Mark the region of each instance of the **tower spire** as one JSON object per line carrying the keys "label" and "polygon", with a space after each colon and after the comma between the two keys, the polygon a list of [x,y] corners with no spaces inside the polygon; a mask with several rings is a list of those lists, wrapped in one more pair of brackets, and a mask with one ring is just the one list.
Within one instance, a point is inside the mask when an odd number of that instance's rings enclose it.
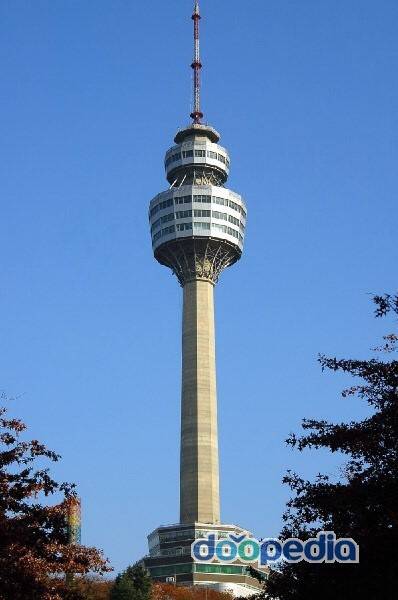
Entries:
{"label": "tower spire", "polygon": [[200,58],[200,47],[199,24],[201,17],[200,15],[199,0],[195,0],[194,11],[192,17],[194,24],[194,58],[191,66],[194,72],[194,106],[193,111],[190,116],[195,124],[199,124],[203,116],[200,105],[200,94],[201,88],[200,77],[200,73],[202,66]]}

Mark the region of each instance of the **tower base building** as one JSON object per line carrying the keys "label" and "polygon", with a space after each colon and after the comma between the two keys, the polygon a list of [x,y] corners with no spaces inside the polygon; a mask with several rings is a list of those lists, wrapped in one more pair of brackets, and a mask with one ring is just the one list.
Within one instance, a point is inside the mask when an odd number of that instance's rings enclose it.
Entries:
{"label": "tower base building", "polygon": [[218,538],[227,538],[229,534],[238,535],[252,535],[248,531],[234,525],[215,525],[198,523],[161,526],[153,531],[148,537],[149,554],[143,561],[154,582],[170,583],[180,586],[205,586],[220,592],[229,592],[235,596],[244,597],[259,593],[262,589],[262,584],[251,575],[247,565],[238,560],[227,564],[216,561],[209,563],[203,563],[195,560],[191,555],[191,544],[198,538],[202,538],[212,533],[218,534]]}

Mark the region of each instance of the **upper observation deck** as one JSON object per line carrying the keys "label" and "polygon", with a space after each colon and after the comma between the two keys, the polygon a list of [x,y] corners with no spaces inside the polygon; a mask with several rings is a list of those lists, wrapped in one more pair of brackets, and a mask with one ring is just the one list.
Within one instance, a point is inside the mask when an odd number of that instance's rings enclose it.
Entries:
{"label": "upper observation deck", "polygon": [[201,173],[210,172],[220,185],[224,184],[228,178],[230,166],[230,158],[226,149],[218,144],[220,136],[216,130],[209,126],[200,124],[193,124],[187,128],[178,132],[175,137],[175,145],[166,152],[165,161],[165,167],[167,180],[172,185],[180,185],[190,182],[194,173],[197,172]]}

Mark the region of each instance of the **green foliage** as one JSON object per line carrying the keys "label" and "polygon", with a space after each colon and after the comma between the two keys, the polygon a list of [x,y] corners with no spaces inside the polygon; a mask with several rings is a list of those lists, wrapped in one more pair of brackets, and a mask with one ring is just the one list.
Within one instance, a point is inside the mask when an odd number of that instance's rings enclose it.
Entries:
{"label": "green foliage", "polygon": [[[365,419],[348,423],[329,423],[323,420],[305,419],[302,425],[305,433],[300,437],[293,435],[286,442],[299,450],[325,448],[332,452],[340,452],[348,457],[339,481],[320,474],[314,481],[307,481],[290,471],[284,479],[294,493],[284,516],[285,524],[281,537],[285,539],[290,537],[309,538],[321,529],[334,531],[338,537],[353,537],[360,547],[360,561],[359,565],[337,564],[313,564],[305,562],[282,565],[281,569],[271,573],[267,586],[268,597],[280,600],[306,600],[320,598],[327,600],[360,598],[364,600],[389,600],[396,595],[395,571],[398,560],[398,360],[386,360],[397,351],[398,336],[393,332],[385,337],[383,346],[376,349],[378,357],[370,360],[350,360],[320,357],[321,369],[350,374],[355,380],[354,385],[343,391],[343,397],[355,397],[367,403],[371,414]],[[377,317],[383,317],[389,313],[398,314],[398,296],[387,295],[374,297]],[[383,361],[380,357],[380,353],[387,355]]]}
{"label": "green foliage", "polygon": [[150,578],[147,572],[140,564],[136,563],[135,565],[129,567],[117,576],[110,595],[110,600],[150,600],[152,583]]}

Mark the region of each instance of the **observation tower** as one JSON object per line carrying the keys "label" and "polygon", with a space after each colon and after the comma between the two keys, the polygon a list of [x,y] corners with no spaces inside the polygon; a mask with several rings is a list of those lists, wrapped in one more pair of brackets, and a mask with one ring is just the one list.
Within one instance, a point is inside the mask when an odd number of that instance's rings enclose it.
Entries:
{"label": "observation tower", "polygon": [[214,288],[222,271],[239,260],[243,251],[247,212],[242,196],[225,186],[230,171],[230,158],[227,150],[219,144],[220,135],[213,127],[202,122],[203,116],[200,100],[200,75],[202,67],[199,42],[200,8],[196,0],[192,17],[194,26],[194,57],[191,65],[194,73],[194,106],[191,114],[192,122],[184,129],[178,131],[174,139],[175,144],[165,154],[165,170],[169,188],[155,196],[149,206],[150,231],[154,256],[159,263],[170,268],[177,278],[183,290],[180,478],[180,524],[159,527],[148,536],[149,555],[143,560],[153,579],[183,585],[206,585],[221,590],[231,590],[237,595],[249,595],[258,592],[259,584],[249,573],[245,565],[238,560],[227,565],[214,562],[210,564],[196,563],[192,557],[190,547],[193,540],[209,533],[218,533],[219,537],[226,537],[230,534],[251,534],[240,527],[221,523],[220,514],[215,337],[214,312]]}

